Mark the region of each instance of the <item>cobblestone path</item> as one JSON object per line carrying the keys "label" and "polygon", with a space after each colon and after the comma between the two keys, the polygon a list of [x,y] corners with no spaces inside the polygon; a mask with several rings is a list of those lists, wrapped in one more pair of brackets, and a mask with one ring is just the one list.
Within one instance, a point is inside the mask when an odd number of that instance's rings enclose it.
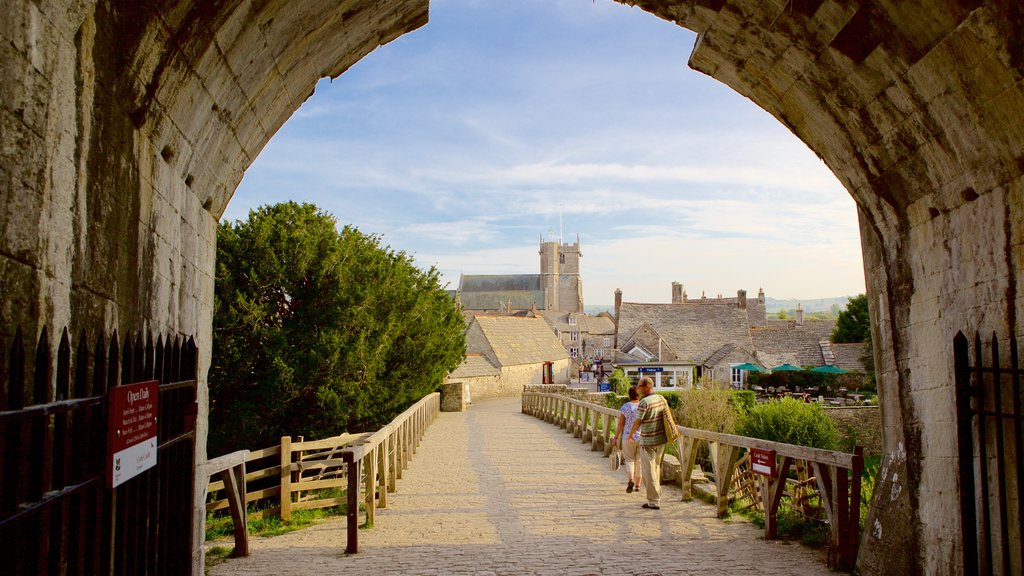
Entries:
{"label": "cobblestone path", "polygon": [[626,493],[623,472],[611,472],[604,457],[559,428],[521,413],[518,398],[476,402],[466,413],[442,413],[429,428],[386,509],[378,509],[374,528],[360,531],[358,555],[343,554],[346,538],[344,517],[278,537],[252,539],[250,558],[230,559],[207,569],[211,576],[262,575],[379,575],[402,574],[440,575],[459,574],[488,575],[658,575],[763,574],[808,576],[830,574],[822,553],[802,546],[761,540],[761,531],[744,520],[718,520],[711,505],[700,502],[681,502],[679,487],[666,485],[660,511],[642,510],[643,496]]}

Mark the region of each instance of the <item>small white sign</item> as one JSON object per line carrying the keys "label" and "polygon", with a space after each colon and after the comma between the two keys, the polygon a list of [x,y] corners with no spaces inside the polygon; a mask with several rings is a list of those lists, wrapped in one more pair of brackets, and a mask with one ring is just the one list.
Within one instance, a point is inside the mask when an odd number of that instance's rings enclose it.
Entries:
{"label": "small white sign", "polygon": [[134,445],[114,454],[111,473],[111,488],[115,487],[151,468],[156,465],[158,443],[156,436]]}

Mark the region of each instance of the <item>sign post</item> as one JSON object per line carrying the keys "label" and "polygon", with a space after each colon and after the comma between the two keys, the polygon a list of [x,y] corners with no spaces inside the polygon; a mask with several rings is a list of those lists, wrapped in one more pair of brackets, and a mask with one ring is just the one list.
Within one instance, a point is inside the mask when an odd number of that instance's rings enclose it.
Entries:
{"label": "sign post", "polygon": [[157,408],[159,393],[159,382],[155,380],[111,388],[108,397],[107,488],[113,488],[155,466],[157,461]]}
{"label": "sign post", "polygon": [[752,470],[756,473],[770,477],[775,477],[776,473],[776,451],[772,450],[767,450],[755,448],[750,448],[750,455]]}

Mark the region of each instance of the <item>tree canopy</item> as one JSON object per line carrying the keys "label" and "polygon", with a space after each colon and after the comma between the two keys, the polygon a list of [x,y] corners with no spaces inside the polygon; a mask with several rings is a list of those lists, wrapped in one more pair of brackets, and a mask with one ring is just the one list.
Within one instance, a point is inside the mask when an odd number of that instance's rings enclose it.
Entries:
{"label": "tree canopy", "polygon": [[867,295],[861,294],[851,298],[848,302],[845,310],[839,313],[831,338],[833,343],[857,343],[869,341],[871,337]]}
{"label": "tree canopy", "polygon": [[210,454],[215,455],[242,448],[256,449],[277,443],[282,435],[302,435],[312,438],[375,429],[436,388],[465,356],[464,323],[460,311],[440,284],[437,269],[419,270],[405,253],[381,247],[379,238],[346,226],[339,232],[335,218],[312,205],[289,202],[251,210],[248,220],[220,224],[218,231],[213,347],[210,375]]}

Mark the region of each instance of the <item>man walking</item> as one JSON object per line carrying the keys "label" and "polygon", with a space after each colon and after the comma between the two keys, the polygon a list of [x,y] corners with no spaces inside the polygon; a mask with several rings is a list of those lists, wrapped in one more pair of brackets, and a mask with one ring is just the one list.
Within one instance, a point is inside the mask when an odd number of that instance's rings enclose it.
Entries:
{"label": "man walking", "polygon": [[646,509],[659,510],[661,493],[661,466],[667,439],[664,426],[663,411],[670,409],[664,396],[653,394],[653,379],[644,375],[638,382],[637,389],[642,397],[637,408],[637,415],[629,434],[629,442],[634,442],[634,433],[639,429],[639,454],[642,482],[646,487],[647,502],[642,507]]}

